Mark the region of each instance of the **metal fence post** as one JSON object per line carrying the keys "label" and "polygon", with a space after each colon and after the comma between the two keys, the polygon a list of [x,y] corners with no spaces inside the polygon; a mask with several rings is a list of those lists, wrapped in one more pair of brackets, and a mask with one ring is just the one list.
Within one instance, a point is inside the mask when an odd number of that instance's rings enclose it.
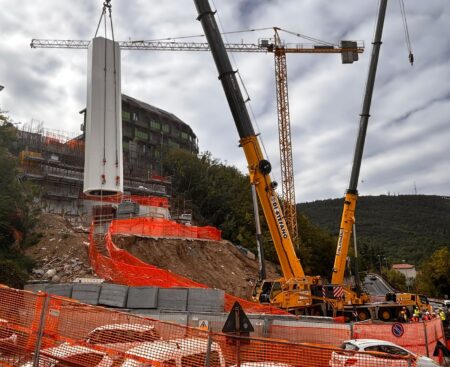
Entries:
{"label": "metal fence post", "polygon": [[428,339],[426,327],[426,322],[421,322],[423,323],[424,333],[425,342],[426,352],[426,356],[429,357],[430,357],[429,350]]}
{"label": "metal fence post", "polygon": [[34,352],[33,361],[33,367],[38,367],[39,363],[40,351],[42,343],[42,339],[43,333],[45,326],[45,322],[49,300],[50,298],[48,294],[45,294],[44,302],[42,308],[40,317],[40,321],[39,328],[37,332],[37,337],[36,344]]}
{"label": "metal fence post", "polygon": [[205,367],[210,367],[210,358],[212,342],[211,332],[209,332],[208,337],[207,348],[205,360]]}

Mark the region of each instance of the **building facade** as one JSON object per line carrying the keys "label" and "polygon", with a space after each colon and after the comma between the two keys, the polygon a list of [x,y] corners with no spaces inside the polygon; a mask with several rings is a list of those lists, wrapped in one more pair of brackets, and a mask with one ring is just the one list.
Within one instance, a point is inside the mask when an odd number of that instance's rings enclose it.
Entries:
{"label": "building facade", "polygon": [[[190,126],[173,114],[122,94],[122,113],[124,181],[124,192],[130,195],[171,198],[171,182],[169,177],[165,177],[162,168],[162,161],[164,153],[173,148],[186,150],[194,154],[198,154],[198,143],[197,138]],[[44,210],[74,218],[83,223],[89,222],[93,206],[99,205],[83,195],[84,145],[84,133],[75,137],[70,137],[64,133],[45,130],[39,125],[30,124],[19,131],[18,148],[19,156],[24,178],[35,182],[41,189],[41,199]]]}

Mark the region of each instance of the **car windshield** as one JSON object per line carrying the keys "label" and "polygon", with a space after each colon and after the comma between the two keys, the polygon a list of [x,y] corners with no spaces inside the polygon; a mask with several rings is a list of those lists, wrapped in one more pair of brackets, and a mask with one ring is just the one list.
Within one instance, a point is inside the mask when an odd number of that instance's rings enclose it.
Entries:
{"label": "car windshield", "polygon": [[348,342],[341,344],[341,349],[351,351],[357,351],[359,350],[358,346],[355,345],[349,342]]}
{"label": "car windshield", "polygon": [[160,335],[156,330],[152,329],[147,330],[143,331],[118,329],[106,329],[102,330],[96,330],[91,333],[88,337],[88,342],[92,344],[101,344],[124,343],[139,341],[141,342],[150,341],[154,341],[160,339]]}

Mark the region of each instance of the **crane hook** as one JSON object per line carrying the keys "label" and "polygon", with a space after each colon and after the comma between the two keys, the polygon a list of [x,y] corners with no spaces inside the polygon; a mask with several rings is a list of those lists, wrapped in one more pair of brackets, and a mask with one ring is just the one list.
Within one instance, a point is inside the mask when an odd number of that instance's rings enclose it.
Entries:
{"label": "crane hook", "polygon": [[410,52],[408,57],[409,59],[409,63],[410,61],[411,66],[413,66],[414,60],[414,56],[412,52]]}

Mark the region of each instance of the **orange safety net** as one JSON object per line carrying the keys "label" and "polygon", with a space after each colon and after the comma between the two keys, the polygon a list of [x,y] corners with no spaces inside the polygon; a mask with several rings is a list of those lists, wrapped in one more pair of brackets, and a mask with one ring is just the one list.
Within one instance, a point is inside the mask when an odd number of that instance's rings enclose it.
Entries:
{"label": "orange safety net", "polygon": [[[182,287],[207,288],[209,287],[197,282],[169,271],[145,263],[124,250],[117,247],[112,240],[112,235],[120,233],[128,233],[132,234],[143,233],[133,226],[139,227],[139,220],[150,219],[148,218],[138,218],[140,219],[122,220],[114,220],[109,227],[108,231],[104,239],[104,246],[107,253],[107,257],[98,251],[99,244],[95,243],[93,232],[94,227],[91,228],[89,254],[91,265],[98,276],[113,283],[131,286],[154,286],[163,288]],[[246,312],[253,313],[280,314],[286,314],[286,312],[271,306],[264,306],[226,294],[225,297],[225,311],[230,311],[235,301],[239,301]]]}
{"label": "orange safety net", "polygon": [[113,366],[123,366],[196,367],[200,366],[221,367],[241,365],[250,362],[254,362],[253,366],[280,367],[298,366],[313,367],[355,365],[362,367],[410,366],[415,364],[411,357],[399,357],[378,353],[343,351],[331,346],[305,343],[301,344],[251,337],[241,337],[199,330],[199,329],[116,311],[109,309],[82,304],[73,300],[41,293],[36,294],[0,286],[0,366],[31,366],[33,362],[40,366],[52,366],[56,365],[76,367]]}
{"label": "orange safety net", "polygon": [[[124,201],[128,201],[135,202],[141,205],[146,206],[150,206],[168,208],[169,204],[168,198],[165,197],[149,196],[130,195],[118,194],[120,195],[102,197],[101,201],[105,202],[116,203],[120,203]],[[94,200],[98,201],[100,197],[84,194],[82,198],[89,200]]]}
{"label": "orange safety net", "polygon": [[159,218],[143,217],[138,218],[124,219],[113,220],[109,228],[109,233],[114,234],[124,234],[159,237],[167,237],[203,239],[217,241],[221,241],[221,231],[215,227],[207,226],[202,227],[194,226],[188,226],[169,220]]}
{"label": "orange safety net", "polygon": [[[379,339],[389,341],[401,346],[417,354],[432,356],[438,340],[442,342],[445,340],[441,319],[437,318],[428,321],[403,323],[402,324],[394,323],[373,323],[371,322],[355,324],[353,328],[353,337],[362,339],[366,338],[373,339]],[[397,330],[392,329],[397,325]]]}

